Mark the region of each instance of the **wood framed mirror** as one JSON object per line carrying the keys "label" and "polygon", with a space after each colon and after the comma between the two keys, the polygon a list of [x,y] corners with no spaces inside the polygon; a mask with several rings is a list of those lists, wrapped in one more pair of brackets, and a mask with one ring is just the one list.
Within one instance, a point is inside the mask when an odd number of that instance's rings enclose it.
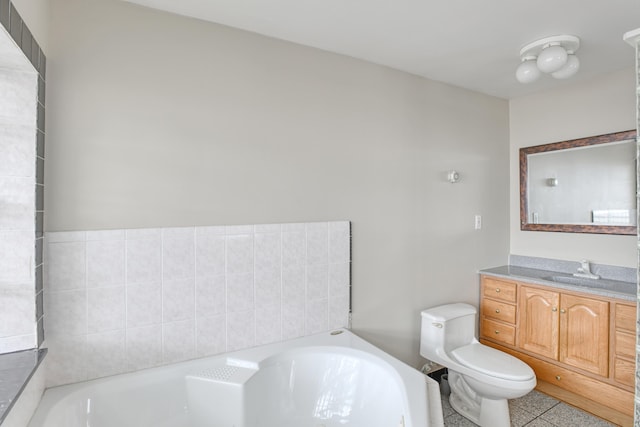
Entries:
{"label": "wood framed mirror", "polygon": [[534,231],[637,235],[636,188],[636,130],[620,132],[529,147],[520,148],[520,216],[521,230]]}

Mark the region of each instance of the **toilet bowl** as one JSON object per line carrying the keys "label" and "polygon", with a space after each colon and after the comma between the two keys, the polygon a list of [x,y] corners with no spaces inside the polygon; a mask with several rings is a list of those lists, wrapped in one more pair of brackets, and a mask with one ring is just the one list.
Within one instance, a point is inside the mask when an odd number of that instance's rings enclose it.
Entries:
{"label": "toilet bowl", "polygon": [[420,346],[420,355],[449,369],[448,379],[451,392],[449,400],[454,410],[482,427],[510,427],[510,419],[507,399],[518,398],[530,392],[536,385],[535,373],[527,364],[510,355],[479,343],[475,335],[477,310],[472,305],[461,303],[454,303],[426,309],[421,312],[422,320]]}

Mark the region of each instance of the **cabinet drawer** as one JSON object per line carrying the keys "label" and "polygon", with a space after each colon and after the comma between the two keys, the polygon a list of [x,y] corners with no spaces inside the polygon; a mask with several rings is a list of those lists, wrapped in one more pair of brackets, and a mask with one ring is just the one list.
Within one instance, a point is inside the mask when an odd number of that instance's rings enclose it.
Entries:
{"label": "cabinet drawer", "polygon": [[516,291],[517,287],[516,283],[505,281],[485,276],[482,280],[482,296],[509,302],[516,302]]}
{"label": "cabinet drawer", "polygon": [[516,316],[516,309],[515,305],[513,305],[498,301],[485,298],[482,301],[482,312],[485,317],[509,323],[515,324]]}
{"label": "cabinet drawer", "polygon": [[616,358],[614,364],[614,380],[622,384],[632,387],[635,383],[635,364],[631,361]]}
{"label": "cabinet drawer", "polygon": [[636,328],[636,307],[633,305],[629,305],[617,303],[615,306],[615,319],[616,329],[625,330],[631,332],[635,332]]}
{"label": "cabinet drawer", "polygon": [[486,319],[482,323],[482,327],[481,334],[486,338],[501,342],[512,345],[516,344],[515,343],[515,327],[510,325],[505,324]]}
{"label": "cabinet drawer", "polygon": [[635,334],[627,332],[621,331],[615,331],[615,351],[616,355],[626,357],[633,359],[635,358]]}

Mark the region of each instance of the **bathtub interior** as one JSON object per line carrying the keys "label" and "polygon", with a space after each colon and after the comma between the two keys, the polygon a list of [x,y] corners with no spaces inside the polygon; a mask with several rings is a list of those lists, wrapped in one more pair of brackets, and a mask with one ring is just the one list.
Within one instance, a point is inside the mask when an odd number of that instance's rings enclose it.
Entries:
{"label": "bathtub interior", "polygon": [[341,341],[344,345],[328,345],[324,342],[317,345],[284,344],[280,347],[271,345],[213,357],[47,390],[42,402],[29,426],[34,427],[269,427],[335,427],[340,426],[395,427],[399,426],[414,427],[427,425],[427,384],[422,374],[388,356],[351,334],[346,333],[341,337],[322,338],[328,342]]}
{"label": "bathtub interior", "polygon": [[[366,426],[397,426],[407,411],[405,405],[406,399],[399,379],[392,368],[379,360],[373,360],[370,354],[355,351],[351,354],[317,350],[319,351],[283,355],[274,359],[259,371],[254,382],[247,388],[247,402],[258,409],[248,421],[250,426],[273,425],[292,427],[306,424],[310,425],[341,426],[345,425]],[[278,391],[274,393],[263,393],[269,389],[269,383]]]}
{"label": "bathtub interior", "polygon": [[[211,370],[202,377],[195,375],[187,379],[192,427],[219,426],[238,426],[253,427],[276,426],[280,427],[323,426],[327,427],[351,425],[356,426],[398,426],[407,412],[406,397],[399,378],[391,366],[367,353],[353,350],[346,352],[343,348],[339,351],[329,348],[314,348],[286,352],[267,359],[260,363],[258,369],[242,366],[230,373],[227,380],[212,379]],[[219,401],[224,398],[224,405],[212,405],[211,399]]]}
{"label": "bathtub interior", "polygon": [[[48,412],[46,420],[42,424],[37,423],[34,425],[77,427],[84,426],[99,427],[132,426],[185,427],[190,424],[184,379],[178,377],[169,379],[147,375],[133,382],[124,378],[113,380],[102,387],[86,386],[60,399]],[[33,419],[30,426],[35,424]]]}

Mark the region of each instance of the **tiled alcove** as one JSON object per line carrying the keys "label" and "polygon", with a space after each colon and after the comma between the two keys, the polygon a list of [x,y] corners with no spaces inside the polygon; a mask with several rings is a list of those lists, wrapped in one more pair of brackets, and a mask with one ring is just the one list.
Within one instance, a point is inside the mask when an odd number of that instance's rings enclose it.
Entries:
{"label": "tiled alcove", "polygon": [[2,58],[0,80],[3,97],[0,107],[0,206],[2,213],[0,220],[0,294],[5,307],[0,313],[0,354],[37,347],[44,341],[43,303],[43,264],[44,166],[45,94],[46,58],[40,47],[10,0],[0,0],[0,22]]}
{"label": "tiled alcove", "polygon": [[49,349],[47,380],[49,386],[79,381],[171,363],[284,340],[349,326],[350,298],[350,224],[346,221],[308,223],[59,232],[46,233],[46,309],[47,345]]}

